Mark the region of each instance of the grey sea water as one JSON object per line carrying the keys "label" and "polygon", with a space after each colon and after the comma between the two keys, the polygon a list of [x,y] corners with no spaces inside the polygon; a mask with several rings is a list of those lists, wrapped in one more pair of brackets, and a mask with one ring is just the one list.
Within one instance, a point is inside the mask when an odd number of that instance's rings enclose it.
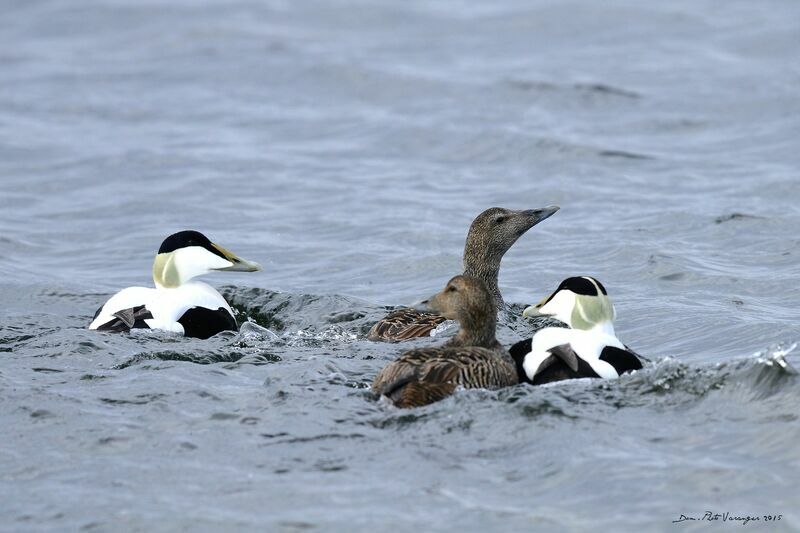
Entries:
{"label": "grey sea water", "polygon": [[[799,379],[771,361],[778,352],[798,366],[800,275],[800,4],[794,1],[609,1],[397,2],[27,1],[8,0],[0,24],[0,531],[362,531],[388,528],[401,531],[800,531]],[[580,381],[539,388],[521,386],[497,392],[467,391],[425,408],[401,412],[372,397],[367,389],[375,373],[405,347],[365,341],[368,326],[388,309],[429,296],[457,271],[469,221],[487,206],[529,208],[560,204],[563,210],[521,238],[504,260],[500,287],[517,312],[552,291],[565,276],[590,273],[604,282],[617,306],[619,337],[652,361],[643,371],[613,382]],[[240,312],[243,330],[202,341],[157,334],[109,335],[85,330],[96,308],[121,287],[150,284],[151,259],[166,234],[196,228],[228,248],[265,266],[264,273],[209,276]],[[513,315],[500,323],[499,337],[508,344],[530,333],[529,324]],[[708,511],[758,521],[673,521]]]}

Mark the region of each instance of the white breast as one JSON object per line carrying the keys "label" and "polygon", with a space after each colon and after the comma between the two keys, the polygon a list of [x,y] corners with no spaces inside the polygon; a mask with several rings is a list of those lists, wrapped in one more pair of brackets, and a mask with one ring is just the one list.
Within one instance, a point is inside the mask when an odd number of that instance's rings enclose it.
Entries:
{"label": "white breast", "polygon": [[145,321],[150,328],[183,333],[183,326],[177,322],[187,310],[196,307],[200,307],[215,310],[221,307],[233,316],[233,312],[228,304],[220,294],[214,288],[207,284],[199,281],[190,281],[176,288],[170,289],[158,289],[155,297],[148,306],[154,318]]}

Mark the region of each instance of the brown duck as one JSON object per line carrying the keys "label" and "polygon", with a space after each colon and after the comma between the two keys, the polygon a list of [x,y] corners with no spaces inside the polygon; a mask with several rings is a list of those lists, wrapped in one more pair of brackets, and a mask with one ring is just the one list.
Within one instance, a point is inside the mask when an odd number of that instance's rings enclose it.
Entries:
{"label": "brown duck", "polygon": [[[497,207],[489,208],[476,217],[470,227],[466,240],[463,257],[463,274],[477,278],[484,282],[490,293],[497,311],[504,308],[504,302],[498,286],[498,275],[501,261],[504,255],[517,240],[521,236],[538,223],[548,218],[559,210],[558,206],[552,205],[544,208],[518,211]],[[446,320],[441,314],[426,312],[409,308],[403,308],[391,313],[373,325],[367,336],[368,340],[378,341],[397,342],[430,335],[431,331]]]}
{"label": "brown duck", "polygon": [[373,391],[387,397],[398,407],[402,408],[421,406],[438,401],[453,393],[457,387],[495,389],[518,384],[518,373],[514,362],[508,353],[495,338],[496,312],[493,296],[482,280],[464,275],[458,275],[451,279],[443,290],[428,300],[427,306],[447,319],[457,320],[460,324],[460,332],[440,347],[408,350],[387,366],[377,375],[372,385]]}

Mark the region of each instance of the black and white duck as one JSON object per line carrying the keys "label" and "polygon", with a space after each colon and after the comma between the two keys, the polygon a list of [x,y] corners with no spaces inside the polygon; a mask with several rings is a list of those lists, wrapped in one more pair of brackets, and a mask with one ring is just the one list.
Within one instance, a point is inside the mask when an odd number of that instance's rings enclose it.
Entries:
{"label": "black and white duck", "polygon": [[242,258],[209,240],[206,236],[197,231],[188,230],[172,234],[164,240],[154,260],[152,275],[155,287],[128,287],[118,292],[97,310],[89,329],[103,331],[127,331],[137,328],[165,330],[190,337],[207,338],[225,330],[237,331],[237,325],[232,309],[216,289],[194,278],[214,271],[249,272],[261,270],[260,265]]}
{"label": "black and white duck", "polygon": [[625,373],[642,368],[640,358],[617,338],[614,328],[615,310],[604,286],[591,276],[566,278],[553,293],[538,304],[524,309],[524,317],[550,316],[564,323],[569,327],[546,327],[539,330],[531,338],[516,343],[509,350],[516,364],[520,381],[537,385],[561,380],[588,377],[614,379]]}

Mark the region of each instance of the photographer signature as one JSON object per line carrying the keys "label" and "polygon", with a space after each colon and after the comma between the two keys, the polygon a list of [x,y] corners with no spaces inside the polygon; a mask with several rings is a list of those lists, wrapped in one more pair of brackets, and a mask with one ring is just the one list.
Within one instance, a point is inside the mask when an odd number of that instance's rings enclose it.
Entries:
{"label": "photographer signature", "polygon": [[748,515],[750,514],[741,515],[728,512],[720,513],[716,513],[712,511],[706,511],[701,517],[682,515],[671,523],[678,523],[688,521],[707,521],[712,522],[716,521],[741,523],[741,525],[746,525],[751,522],[763,522],[780,521],[782,518],[782,514]]}

